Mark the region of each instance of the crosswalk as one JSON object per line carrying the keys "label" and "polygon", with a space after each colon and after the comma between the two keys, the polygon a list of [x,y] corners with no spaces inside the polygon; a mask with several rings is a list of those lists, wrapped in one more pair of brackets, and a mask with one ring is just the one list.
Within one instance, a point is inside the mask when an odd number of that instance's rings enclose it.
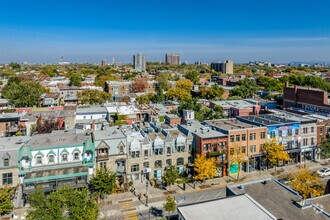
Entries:
{"label": "crosswalk", "polygon": [[124,220],[138,220],[138,216],[136,212],[136,208],[134,207],[133,206],[133,200],[131,199],[127,199],[129,200],[123,200],[118,202],[119,204],[120,209],[124,218]]}

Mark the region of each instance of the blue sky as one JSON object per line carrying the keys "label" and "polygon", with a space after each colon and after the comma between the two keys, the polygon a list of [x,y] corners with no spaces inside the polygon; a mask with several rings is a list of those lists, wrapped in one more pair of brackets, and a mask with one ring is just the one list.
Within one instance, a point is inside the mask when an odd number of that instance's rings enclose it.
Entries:
{"label": "blue sky", "polygon": [[305,61],[330,61],[330,0],[235,0],[228,1],[215,0],[191,1],[175,0],[142,0],[138,1],[124,0],[76,0],[54,0],[44,1],[10,0],[1,2],[0,15],[0,63],[15,61],[20,62],[27,61],[31,63],[56,63],[62,55],[65,60],[72,62],[99,62],[104,58],[111,62],[112,57],[124,63],[132,61],[132,54],[140,52],[144,53],[149,61],[157,61],[164,60],[164,53],[174,52],[181,54],[181,60],[209,62],[228,59],[232,59],[236,62],[245,62],[257,60],[276,62]]}

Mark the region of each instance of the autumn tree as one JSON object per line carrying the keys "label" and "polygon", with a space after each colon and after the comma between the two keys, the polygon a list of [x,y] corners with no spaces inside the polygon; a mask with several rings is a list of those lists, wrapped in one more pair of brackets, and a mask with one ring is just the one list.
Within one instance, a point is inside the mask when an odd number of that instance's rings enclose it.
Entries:
{"label": "autumn tree", "polygon": [[207,179],[210,179],[216,176],[217,175],[217,171],[215,161],[216,163],[215,158],[206,158],[205,156],[201,155],[198,154],[195,159],[193,166],[194,166],[194,171],[197,173],[194,177],[195,180],[199,180],[203,182]]}
{"label": "autumn tree", "polygon": [[131,88],[131,92],[136,93],[140,92],[144,92],[147,89],[148,85],[148,81],[147,83],[146,79],[142,78],[135,78],[133,82],[132,83]]}
{"label": "autumn tree", "polygon": [[162,175],[162,179],[165,183],[165,184],[170,186],[171,189],[171,187],[176,181],[179,177],[179,174],[175,166],[170,166],[165,172],[163,176]]}
{"label": "autumn tree", "polygon": [[48,75],[50,77],[54,77],[58,75],[58,71],[53,67],[55,66],[51,66],[49,65],[44,67],[43,67],[41,71],[39,72],[42,74]]}
{"label": "autumn tree", "polygon": [[191,71],[185,74],[187,75],[184,77],[192,82],[194,83],[192,84],[197,84],[199,81],[199,75],[197,71]]}
{"label": "autumn tree", "polygon": [[239,181],[239,177],[241,168],[241,164],[247,162],[247,158],[246,155],[241,152],[240,147],[234,147],[232,148],[233,152],[234,153],[230,154],[230,158],[229,159],[231,164],[237,164],[238,166],[237,181]]}
{"label": "autumn tree", "polygon": [[275,165],[275,173],[276,171],[276,166],[277,166],[279,161],[287,161],[289,160],[289,156],[287,152],[284,150],[284,146],[282,144],[278,144],[276,140],[274,139],[272,139],[263,146],[262,150],[266,155],[266,160],[271,164]]}
{"label": "autumn tree", "polygon": [[117,187],[116,182],[116,173],[113,172],[105,168],[101,168],[96,171],[96,175],[90,180],[90,187],[91,191],[94,195],[98,196],[98,198],[102,197],[106,195],[109,195],[113,192],[111,191]]}
{"label": "autumn tree", "polygon": [[322,184],[322,180],[319,176],[315,174],[316,175],[313,174],[305,168],[301,168],[290,175],[290,181],[289,185],[304,198],[304,200],[311,197],[315,197],[323,195],[324,189],[324,185]]}
{"label": "autumn tree", "polygon": [[82,74],[81,74],[77,72],[75,73],[71,73],[69,77],[71,87],[72,86],[80,86],[82,81],[83,81],[83,79]]}
{"label": "autumn tree", "polygon": [[176,202],[174,198],[169,196],[167,196],[164,204],[163,205],[164,209],[169,213],[174,212],[176,208]]}
{"label": "autumn tree", "polygon": [[210,100],[216,99],[220,99],[221,97],[224,93],[224,89],[216,84],[210,87],[204,86],[203,85],[200,89],[199,93],[201,98],[212,99]]}
{"label": "autumn tree", "polygon": [[176,88],[178,89],[182,89],[188,91],[190,91],[192,88],[194,84],[193,83],[193,82],[188,79],[181,79],[177,81],[176,84]]}
{"label": "autumn tree", "polygon": [[164,72],[161,73],[156,77],[157,87],[162,90],[165,91],[167,91],[171,86],[169,82],[169,74]]}
{"label": "autumn tree", "polygon": [[13,208],[12,202],[11,198],[12,199],[14,193],[14,189],[10,186],[8,185],[4,185],[4,186],[0,188],[0,216],[4,214],[10,213]]}
{"label": "autumn tree", "polygon": [[179,101],[190,100],[192,99],[192,97],[190,92],[184,89],[180,88],[170,88],[167,92],[167,96],[169,99],[173,99],[174,101],[174,99]]}

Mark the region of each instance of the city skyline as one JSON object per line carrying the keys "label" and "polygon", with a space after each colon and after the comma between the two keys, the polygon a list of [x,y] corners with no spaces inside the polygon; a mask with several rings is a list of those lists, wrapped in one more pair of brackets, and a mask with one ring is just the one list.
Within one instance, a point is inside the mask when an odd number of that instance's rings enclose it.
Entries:
{"label": "city skyline", "polygon": [[198,61],[210,63],[229,59],[241,63],[257,60],[279,63],[288,63],[293,61],[314,62],[330,62],[330,26],[329,22],[330,18],[327,9],[330,3],[324,0],[292,2],[288,2],[281,0],[275,4],[257,0],[250,2],[236,0],[232,3],[206,0],[202,3],[191,0],[189,4],[183,1],[168,1],[164,4],[160,1],[155,1],[151,4],[144,0],[138,3],[132,1],[118,2],[98,1],[93,4],[75,1],[66,2],[61,0],[50,6],[44,4],[40,1],[28,2],[24,1],[6,2],[2,4],[3,11],[0,16],[1,23],[0,28],[0,63],[16,62],[43,63],[57,63],[63,55],[65,61],[76,63],[98,63],[103,59],[111,60],[113,56],[123,63],[131,63],[132,55],[138,53],[146,54],[147,61],[163,61],[165,53],[178,53],[182,61],[187,60],[191,63]]}

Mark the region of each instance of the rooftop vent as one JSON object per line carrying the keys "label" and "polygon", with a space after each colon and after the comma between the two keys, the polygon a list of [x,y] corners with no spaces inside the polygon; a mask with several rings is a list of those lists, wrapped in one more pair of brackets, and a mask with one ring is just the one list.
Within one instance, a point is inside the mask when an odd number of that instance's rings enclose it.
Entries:
{"label": "rooftop vent", "polygon": [[265,181],[260,182],[264,185],[268,184],[267,183],[266,179]]}
{"label": "rooftop vent", "polygon": [[243,190],[244,190],[244,186],[242,185],[241,185],[237,187],[238,189]]}

